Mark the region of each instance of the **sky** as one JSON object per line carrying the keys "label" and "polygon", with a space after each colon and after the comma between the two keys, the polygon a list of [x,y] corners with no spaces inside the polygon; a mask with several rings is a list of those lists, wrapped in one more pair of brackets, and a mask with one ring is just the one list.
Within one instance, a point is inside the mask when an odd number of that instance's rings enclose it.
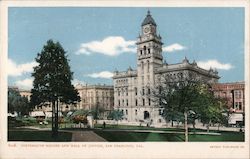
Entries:
{"label": "sky", "polygon": [[124,71],[130,66],[136,70],[136,47],[135,43],[141,31],[141,24],[149,9],[153,18],[157,24],[157,32],[162,36],[164,58],[168,64],[180,63],[186,56],[192,63],[194,59],[199,66],[205,69],[214,68],[219,72],[220,79],[219,82],[229,82],[244,81],[244,8],[231,8],[227,7],[223,8],[173,8],[163,7],[159,8],[131,7],[110,8],[94,7],[63,7],[59,8],[47,7],[10,7],[8,13],[8,66],[7,70],[8,74],[8,85],[15,86],[24,89],[28,89],[32,88],[33,77],[30,75],[33,71],[33,67],[37,65],[35,58],[49,39],[60,42],[67,53],[71,70],[74,74],[73,84],[81,83],[84,84],[112,84],[112,75],[115,70]]}

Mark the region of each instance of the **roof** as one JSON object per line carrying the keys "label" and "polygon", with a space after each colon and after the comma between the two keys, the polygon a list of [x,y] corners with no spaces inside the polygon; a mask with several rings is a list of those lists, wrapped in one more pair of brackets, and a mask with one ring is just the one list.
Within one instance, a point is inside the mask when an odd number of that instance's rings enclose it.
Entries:
{"label": "roof", "polygon": [[149,12],[148,10],[147,15],[141,25],[143,26],[148,24],[152,24],[156,26],[156,24],[150,13],[150,10]]}

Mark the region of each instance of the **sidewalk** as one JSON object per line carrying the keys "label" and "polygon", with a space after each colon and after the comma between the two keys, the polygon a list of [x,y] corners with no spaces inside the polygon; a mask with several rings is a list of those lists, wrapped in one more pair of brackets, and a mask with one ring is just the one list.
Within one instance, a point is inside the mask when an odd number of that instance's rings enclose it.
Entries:
{"label": "sidewalk", "polygon": [[75,141],[90,142],[106,142],[106,140],[93,132],[94,131],[71,131],[72,133],[72,140],[70,141]]}

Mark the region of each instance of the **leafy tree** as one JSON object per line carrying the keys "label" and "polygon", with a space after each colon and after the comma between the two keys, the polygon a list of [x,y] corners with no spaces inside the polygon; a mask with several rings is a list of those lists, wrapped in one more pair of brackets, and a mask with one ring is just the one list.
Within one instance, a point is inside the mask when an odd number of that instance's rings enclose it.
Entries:
{"label": "leafy tree", "polygon": [[94,108],[94,109],[91,110],[91,112],[93,115],[94,119],[100,119],[104,113],[105,111],[106,110],[102,107],[100,107],[99,101]]}
{"label": "leafy tree", "polygon": [[117,125],[118,124],[118,120],[121,120],[122,119],[124,114],[123,113],[122,111],[118,110],[113,110],[108,116],[108,118],[110,118],[116,121],[117,121]]}
{"label": "leafy tree", "polygon": [[49,102],[52,103],[52,135],[57,136],[58,130],[58,103],[62,102],[67,104],[71,104],[80,101],[80,98],[77,91],[71,83],[71,81],[73,78],[73,72],[70,71],[70,67],[68,63],[69,60],[67,58],[66,53],[62,47],[59,42],[53,42],[53,40],[48,40],[46,44],[43,48],[41,52],[37,54],[36,61],[39,65],[34,67],[34,71],[31,75],[34,77],[33,88],[31,91],[32,95],[31,96],[31,104],[35,106],[36,105],[41,105]]}
{"label": "leafy tree", "polygon": [[18,91],[14,89],[10,88],[8,90],[8,112],[11,113],[17,112],[20,115],[28,115],[32,108],[29,103],[28,99],[26,97],[22,97]]}
{"label": "leafy tree", "polygon": [[202,109],[199,110],[199,111],[201,122],[207,126],[207,130],[209,133],[209,128],[211,124],[219,124],[217,125],[225,124],[227,118],[223,113],[225,105],[224,106],[220,99],[215,97],[212,91],[206,90],[200,95],[201,97],[199,98],[202,105]]}
{"label": "leafy tree", "polygon": [[181,75],[177,77],[173,77],[166,75],[159,79],[159,84],[153,92],[153,98],[154,102],[159,101],[159,103],[160,107],[164,107],[165,111],[165,112],[169,112],[171,114],[180,114],[184,117],[185,137],[185,141],[188,141],[188,124],[187,126],[189,112],[192,111],[196,110],[200,106],[196,99],[199,98],[201,83],[201,81],[200,81],[195,78],[194,78],[192,74],[189,74],[185,76]]}
{"label": "leafy tree", "polygon": [[159,102],[159,106],[164,108],[167,113],[163,114],[165,117],[165,119],[176,120],[176,118],[180,120],[184,119],[185,137],[185,141],[188,141],[188,121],[192,123],[195,128],[195,120],[207,113],[211,115],[208,117],[211,121],[215,120],[215,112],[218,116],[219,108],[215,105],[219,103],[212,95],[209,91],[209,87],[207,83],[201,79],[196,76],[197,75],[190,73],[186,74],[178,74],[175,77],[167,75],[164,75],[158,79],[158,84],[154,90],[151,99],[152,97],[155,103]]}

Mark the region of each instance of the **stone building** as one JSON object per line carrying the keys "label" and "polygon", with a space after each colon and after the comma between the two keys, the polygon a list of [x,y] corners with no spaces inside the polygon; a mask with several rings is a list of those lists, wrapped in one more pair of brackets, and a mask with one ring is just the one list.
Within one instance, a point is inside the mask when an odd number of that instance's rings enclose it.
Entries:
{"label": "stone building", "polygon": [[79,84],[75,86],[78,91],[81,99],[81,102],[78,103],[76,109],[95,110],[102,112],[102,117],[107,117],[107,116],[112,109],[113,111],[114,105],[114,91],[113,86],[105,85],[83,85]]}
{"label": "stone building", "polygon": [[245,83],[243,82],[234,82],[230,83],[217,83],[211,86],[216,97],[224,98],[227,102],[227,106],[231,113],[230,115],[229,122],[231,124],[237,124],[237,122],[243,121],[243,115],[245,111]]}
{"label": "stone building", "polygon": [[[106,118],[110,111],[113,110],[114,104],[114,91],[113,86],[105,85],[85,85],[77,84],[75,87],[78,91],[81,101],[76,104],[70,104],[64,105],[66,104],[61,104],[59,108],[59,111],[63,112],[67,111],[84,109],[85,110],[94,110],[98,109],[101,113],[100,113],[103,118]],[[52,107],[51,103],[45,103],[45,104],[34,107],[34,111],[39,111],[50,112],[52,111]],[[27,97],[29,101],[30,99],[31,94],[30,90],[20,90],[16,87],[15,86],[15,90],[19,91],[21,96]]]}
{"label": "stone building", "polygon": [[113,76],[114,90],[114,108],[122,111],[124,115],[123,117],[125,121],[132,122],[144,122],[152,124],[158,124],[164,121],[160,114],[162,113],[163,109],[159,107],[158,103],[153,103],[151,98],[146,95],[151,93],[150,88],[154,88],[158,84],[160,84],[161,80],[164,76],[188,76],[192,74],[197,78],[201,78],[209,83],[215,83],[219,80],[218,72],[211,69],[209,70],[205,70],[197,66],[196,61],[190,63],[186,57],[184,59],[181,63],[173,64],[168,64],[165,62],[163,62],[162,49],[163,44],[161,36],[157,32],[157,25],[151,15],[149,11],[146,16],[141,25],[141,33],[138,38],[136,43],[137,47],[137,69],[133,70],[130,66],[126,71],[121,72],[115,71]]}

